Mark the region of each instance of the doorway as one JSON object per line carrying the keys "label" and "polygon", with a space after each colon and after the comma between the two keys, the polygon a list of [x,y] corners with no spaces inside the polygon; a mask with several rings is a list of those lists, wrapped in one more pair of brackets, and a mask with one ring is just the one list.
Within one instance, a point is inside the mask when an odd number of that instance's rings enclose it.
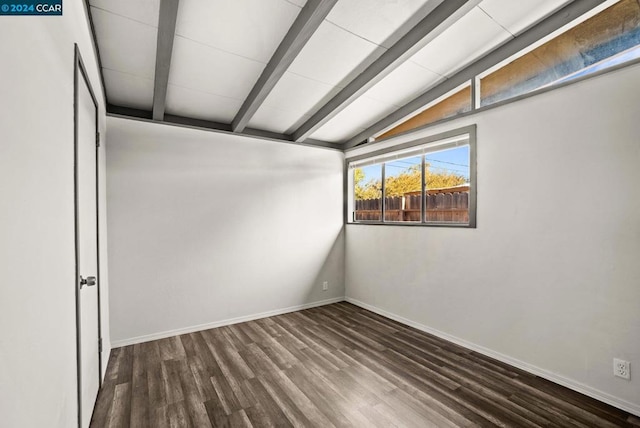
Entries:
{"label": "doorway", "polygon": [[75,283],[76,315],[78,406],[78,427],[85,428],[89,426],[94,406],[102,380],[101,365],[101,339],[99,253],[98,162],[99,135],[98,130],[98,105],[77,45],[75,45],[74,64],[74,167],[76,279]]}

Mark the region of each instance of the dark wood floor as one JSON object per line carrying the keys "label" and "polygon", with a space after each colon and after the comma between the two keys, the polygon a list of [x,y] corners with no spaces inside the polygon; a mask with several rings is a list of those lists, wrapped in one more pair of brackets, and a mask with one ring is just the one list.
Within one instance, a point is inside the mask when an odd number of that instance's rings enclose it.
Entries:
{"label": "dark wood floor", "polygon": [[184,427],[303,426],[408,427],[494,426],[532,427],[539,426],[596,427],[640,426],[639,418],[489,358],[343,302],[336,304],[112,350],[105,382],[100,392],[92,420],[92,427]]}

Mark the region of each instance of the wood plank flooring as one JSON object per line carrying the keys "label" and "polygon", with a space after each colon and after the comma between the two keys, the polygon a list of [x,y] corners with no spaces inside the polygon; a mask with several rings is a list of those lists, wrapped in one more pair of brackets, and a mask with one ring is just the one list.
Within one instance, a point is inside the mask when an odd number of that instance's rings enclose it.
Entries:
{"label": "wood plank flooring", "polygon": [[640,426],[640,419],[622,411],[492,359],[341,301],[336,304],[115,349],[111,353],[105,382],[100,392],[92,420],[92,427],[289,427],[453,427],[486,426],[535,427],[539,426],[594,427],[623,427]]}

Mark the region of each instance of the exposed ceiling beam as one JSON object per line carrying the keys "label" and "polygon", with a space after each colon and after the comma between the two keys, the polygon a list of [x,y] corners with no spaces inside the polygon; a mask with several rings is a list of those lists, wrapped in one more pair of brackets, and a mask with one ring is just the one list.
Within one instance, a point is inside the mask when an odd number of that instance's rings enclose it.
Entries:
{"label": "exposed ceiling beam", "polygon": [[165,112],[166,98],[175,31],[179,0],[161,0],[159,12],[159,18],[157,40],[156,60],[153,103],[153,120],[163,120]]}
{"label": "exposed ceiling beam", "polygon": [[258,109],[294,60],[334,6],[338,0],[308,0],[291,27],[276,50],[232,122],[232,128],[234,132],[242,132]]}
{"label": "exposed ceiling beam", "polygon": [[347,106],[390,73],[425,46],[478,4],[481,0],[447,0],[442,2],[417,24],[411,28],[406,28],[406,34],[374,62],[297,129],[293,133],[294,140],[299,142],[304,140]]}
{"label": "exposed ceiling beam", "polygon": [[368,128],[348,140],[344,144],[345,149],[352,148],[425,107],[424,106],[474,78],[480,74],[571,22],[607,0],[580,0],[574,1],[508,42],[502,45],[433,88],[425,92]]}

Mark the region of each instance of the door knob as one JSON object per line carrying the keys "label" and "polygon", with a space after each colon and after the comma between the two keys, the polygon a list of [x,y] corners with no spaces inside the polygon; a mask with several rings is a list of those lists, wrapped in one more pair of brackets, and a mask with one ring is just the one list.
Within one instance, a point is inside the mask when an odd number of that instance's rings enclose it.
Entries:
{"label": "door knob", "polygon": [[82,278],[84,277],[80,276],[80,287],[81,289],[84,285],[88,286],[92,286],[96,285],[96,277],[92,276],[86,277],[88,278]]}

